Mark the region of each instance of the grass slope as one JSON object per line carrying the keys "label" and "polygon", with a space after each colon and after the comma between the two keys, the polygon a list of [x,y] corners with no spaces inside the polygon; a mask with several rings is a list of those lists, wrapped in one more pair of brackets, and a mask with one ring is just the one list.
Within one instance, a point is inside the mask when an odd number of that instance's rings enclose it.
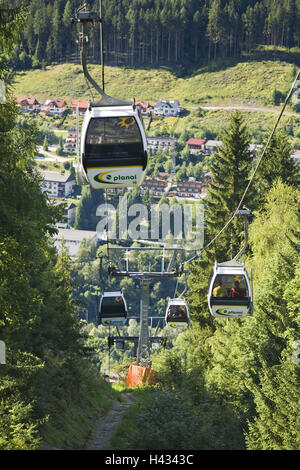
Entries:
{"label": "grass slope", "polygon": [[[157,69],[115,67],[105,66],[105,90],[108,94],[125,99],[147,100],[154,104],[158,99],[178,99],[187,110],[180,118],[153,119],[148,131],[148,135],[185,135],[189,137],[219,139],[229,120],[230,110],[200,110],[199,106],[242,106],[250,108],[266,108],[266,113],[259,109],[250,113],[248,109],[243,110],[253,143],[261,143],[275,123],[281,106],[273,106],[273,93],[275,89],[284,94],[289,90],[294,78],[295,68],[294,64],[278,60],[251,60],[235,63],[231,61],[224,61],[199,68],[183,78],[176,76],[175,72],[163,66]],[[48,67],[44,70],[35,70],[17,73],[15,80],[15,96],[34,96],[41,100],[48,98],[61,98],[70,103],[73,98],[92,99],[80,65],[67,63]],[[300,114],[287,108],[279,126],[288,128],[293,126],[292,145],[296,148],[300,148]],[[91,65],[90,70],[92,76],[101,84],[101,66]],[[64,124],[63,129],[71,128],[74,123],[71,116]]]}
{"label": "grass slope", "polygon": [[[108,94],[129,100],[133,95],[137,100],[148,100],[154,103],[158,98],[169,99],[178,99],[184,106],[206,104],[213,105],[240,104],[256,106],[272,105],[271,99],[274,88],[286,93],[292,82],[293,65],[285,62],[275,61],[253,61],[249,62],[242,62],[226,67],[219,67],[215,64],[210,66],[200,68],[184,78],[179,78],[171,71],[163,67],[156,69],[140,69],[105,66],[105,90]],[[17,73],[15,80],[15,96],[35,96],[39,99],[52,98],[60,98],[70,102],[72,97],[89,99],[91,96],[84,78],[80,65],[70,64],[51,65],[44,70],[38,69]],[[90,70],[92,76],[101,84],[101,66],[91,65]]]}

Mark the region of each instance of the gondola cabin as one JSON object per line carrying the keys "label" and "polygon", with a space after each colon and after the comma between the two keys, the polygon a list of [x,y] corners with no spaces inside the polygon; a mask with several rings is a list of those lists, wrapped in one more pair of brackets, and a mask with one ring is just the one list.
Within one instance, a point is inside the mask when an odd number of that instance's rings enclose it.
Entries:
{"label": "gondola cabin", "polygon": [[101,297],[99,307],[99,316],[98,320],[99,324],[106,326],[113,325],[124,325],[127,317],[127,307],[125,299],[121,291],[114,292],[105,292]]}
{"label": "gondola cabin", "polygon": [[190,323],[188,306],[185,300],[180,298],[172,299],[168,300],[168,305],[166,310],[165,319],[166,324],[173,327],[187,327]]}
{"label": "gondola cabin", "polygon": [[101,106],[101,101],[89,107],[85,114],[82,126],[80,146],[80,152],[81,158],[77,170],[79,181],[88,184],[95,189],[118,188],[139,186],[145,178],[147,163],[147,141],[142,119],[137,108],[132,104],[107,106]]}
{"label": "gondola cabin", "polygon": [[222,263],[216,263],[212,272],[208,295],[208,303],[210,312],[214,317],[229,318],[243,317],[248,314],[252,314],[253,306],[250,282],[248,274],[244,265],[233,260]]}

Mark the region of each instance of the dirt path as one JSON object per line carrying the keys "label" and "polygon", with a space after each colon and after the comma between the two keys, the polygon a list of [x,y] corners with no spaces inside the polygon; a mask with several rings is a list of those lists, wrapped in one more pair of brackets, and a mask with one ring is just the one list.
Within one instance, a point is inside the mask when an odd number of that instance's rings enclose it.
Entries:
{"label": "dirt path", "polygon": [[111,438],[113,432],[115,428],[118,424],[122,418],[125,412],[136,399],[135,398],[132,393],[126,393],[122,395],[126,401],[124,402],[114,402],[111,409],[105,417],[100,417],[95,427],[95,432],[91,437],[87,445],[87,450],[101,450],[105,448],[108,444]]}

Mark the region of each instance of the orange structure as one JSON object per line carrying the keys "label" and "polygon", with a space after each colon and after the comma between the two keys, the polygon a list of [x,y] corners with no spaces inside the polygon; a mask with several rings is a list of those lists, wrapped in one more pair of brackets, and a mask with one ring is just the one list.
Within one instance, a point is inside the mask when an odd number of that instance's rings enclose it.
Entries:
{"label": "orange structure", "polygon": [[126,385],[130,387],[139,386],[146,384],[153,385],[155,384],[155,374],[153,370],[149,367],[145,367],[134,365],[130,365],[126,383]]}

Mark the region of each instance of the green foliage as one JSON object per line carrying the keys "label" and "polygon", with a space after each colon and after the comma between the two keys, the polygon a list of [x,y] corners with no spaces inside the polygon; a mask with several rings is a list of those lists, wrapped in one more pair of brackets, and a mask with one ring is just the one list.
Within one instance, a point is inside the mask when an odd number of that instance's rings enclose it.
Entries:
{"label": "green foliage", "polygon": [[104,190],[94,190],[88,186],[84,186],[82,190],[82,196],[77,207],[76,214],[75,224],[75,228],[79,230],[88,230],[95,231],[99,220],[96,214],[97,209],[99,205],[104,204]]}
{"label": "green foliage", "polygon": [[[296,263],[299,257],[299,245],[296,235],[299,230],[299,192],[279,182],[271,190],[264,207],[251,226],[250,241],[253,251],[253,258],[250,263],[255,267],[254,290],[254,315],[239,321],[228,321],[225,326],[217,328],[211,343],[212,353],[211,368],[207,376],[209,387],[217,392],[224,401],[232,405],[242,421],[248,420],[250,433],[246,434],[249,449],[291,449],[296,447],[294,412],[297,416],[297,385],[299,371],[292,362],[292,342],[299,337],[299,321],[296,314],[294,288],[298,281],[294,280]],[[287,398],[287,386],[290,392]]]}
{"label": "green foliage", "polygon": [[272,101],[274,105],[279,106],[280,104],[284,99],[284,97],[282,93],[278,90],[274,89],[272,93]]}
{"label": "green foliage", "polygon": [[[60,61],[72,53],[76,35],[68,22],[76,2],[32,0],[22,34],[22,44],[13,45],[24,18],[24,10],[12,12],[5,25],[0,21],[0,76],[7,84],[7,105],[0,107],[0,334],[7,346],[7,367],[1,368],[0,403],[0,449],[38,449],[45,445],[67,448],[83,448],[92,429],[95,413],[105,413],[109,406],[109,398],[118,396],[99,376],[98,372],[107,366],[108,354],[105,328],[82,328],[77,315],[88,310],[89,318],[96,322],[98,299],[104,288],[112,289],[120,284],[104,275],[99,283],[99,264],[94,262],[98,253],[105,251],[94,244],[83,244],[77,262],[73,263],[63,250],[59,255],[52,245],[53,226],[61,215],[40,191],[40,180],[33,168],[37,139],[47,148],[51,134],[28,121],[19,122],[15,101],[11,94],[6,64],[8,53],[15,67],[41,66],[46,61]],[[122,449],[244,449],[246,444],[248,449],[299,449],[298,416],[299,365],[293,362],[294,342],[299,339],[299,193],[295,188],[299,181],[299,169],[289,160],[290,147],[284,134],[275,137],[257,176],[256,189],[259,199],[249,195],[257,210],[250,231],[251,256],[246,263],[255,269],[255,316],[233,321],[214,320],[208,315],[206,302],[207,282],[213,259],[228,259],[234,255],[242,243],[242,227],[238,221],[192,266],[189,281],[193,326],[177,336],[169,337],[168,348],[153,357],[153,365],[158,377],[158,387],[145,393],[126,418],[130,430],[115,448]],[[234,3],[213,1],[200,13],[195,2],[186,2],[178,17],[177,3],[148,1],[146,8],[125,11],[128,3],[120,2],[121,15],[116,22],[114,2],[106,2],[104,8],[108,28],[107,45],[118,43],[118,52],[107,49],[117,63],[121,59],[132,63],[153,63],[204,59],[225,55],[236,56],[244,50],[250,51],[262,37],[254,31],[261,31],[266,41],[277,44],[280,38],[289,47],[300,41],[297,26],[298,2],[276,2],[261,2],[251,7],[245,4],[236,9]],[[180,136],[176,157],[178,173],[182,179],[203,173],[209,164],[213,179],[206,203],[207,234],[210,240],[231,216],[247,183],[250,168],[249,137],[240,114],[234,114],[224,135],[222,150],[208,161],[187,160],[186,138],[188,129],[198,138],[199,127],[195,121],[207,117],[196,111],[183,117],[189,125],[177,129],[173,122],[162,122],[156,133],[175,132]],[[103,201],[103,194],[85,187],[75,223],[78,228],[95,230],[97,222],[96,209]],[[167,297],[174,287],[172,280],[154,284],[151,296],[153,310],[163,317]],[[220,83],[229,82],[228,95],[239,80],[245,64],[241,63],[228,70],[215,73],[209,90],[220,89]],[[260,91],[257,83],[257,94],[278,105],[285,93],[281,83],[275,83],[284,91],[266,95],[265,89],[274,90],[274,65],[272,61],[272,73]],[[131,278],[120,283],[130,301],[130,314],[139,313],[138,289]],[[129,346],[122,353],[114,347],[110,350],[113,367],[124,371],[133,357]],[[170,171],[170,155],[159,152],[150,162],[151,172]],[[132,259],[137,270],[145,270],[158,267],[161,261],[143,253]],[[191,102],[198,99],[204,72],[193,77],[198,85],[191,90],[189,80],[184,95]],[[146,80],[153,81],[161,93],[161,82],[167,82],[171,93],[174,76],[165,70],[164,75],[148,75]],[[143,202],[149,207],[154,200],[148,191],[142,199],[138,190],[130,192],[130,203]],[[135,86],[131,73],[139,80],[138,70],[128,71],[123,87]],[[288,133],[296,135],[296,120],[288,122]],[[138,324],[131,322],[126,332],[137,335]],[[247,82],[243,84],[243,97],[253,96],[253,86],[247,92]],[[206,137],[213,136],[217,129],[201,127]],[[91,51],[97,51],[98,34],[91,38]],[[145,25],[146,36],[142,27],[136,32],[135,24]],[[259,139],[263,139],[263,128],[258,126]],[[174,29],[172,19],[181,19]],[[5,11],[0,7],[0,20]],[[222,68],[225,62],[213,65]],[[122,44],[117,37],[122,33]]]}
{"label": "green foliage", "polygon": [[250,450],[299,450],[299,403],[299,365],[295,366],[292,364],[291,357],[289,357],[279,365],[273,367],[268,371],[260,374],[260,385],[255,392],[255,400],[257,411],[257,415],[252,422],[249,423],[249,430],[246,436],[247,448]]}
{"label": "green foliage", "polygon": [[[0,448],[7,450],[25,450],[42,448],[47,440],[48,444],[68,447],[83,446],[92,428],[95,413],[107,409],[109,405],[108,397],[112,395],[110,386],[95,374],[88,349],[85,345],[78,316],[78,307],[74,297],[75,289],[70,259],[63,250],[59,255],[53,245],[54,224],[60,219],[62,210],[51,205],[40,187],[41,181],[33,166],[38,133],[37,126],[30,120],[19,121],[15,100],[8,85],[6,105],[0,105],[0,302],[0,337],[6,344],[7,364],[0,369]],[[9,34],[11,28],[3,29],[0,25],[0,43],[2,48],[4,32],[8,49],[14,33]],[[16,11],[15,18],[21,20]]]}
{"label": "green foliage", "polygon": [[[116,1],[104,0],[103,11],[105,28],[104,43],[107,63],[131,65],[142,64],[177,64],[177,74],[182,77],[193,63],[198,67],[199,61],[207,64],[207,59],[220,59],[220,65],[226,56],[233,60],[244,53],[250,53],[260,43],[277,47],[284,46],[290,50],[294,48],[297,55],[299,44],[299,30],[297,21],[299,17],[299,3],[282,0],[272,4],[267,0],[254,3],[213,0],[207,4],[192,1],[178,2],[171,0],[136,0],[133,5],[126,0]],[[23,48],[37,67],[44,61],[48,63],[69,60],[75,55],[77,34],[76,27],[69,22],[78,7],[77,0],[60,1],[52,0],[45,2],[41,0],[33,0],[29,3],[27,20],[22,32],[22,41],[12,62],[15,67],[21,67],[23,63],[16,60]],[[89,51],[94,60],[99,61],[99,36],[96,29],[90,32]],[[99,9],[98,2],[90,2],[90,6],[95,10]],[[293,58],[293,51],[288,52]]]}
{"label": "green foliage", "polygon": [[44,151],[48,151],[48,143],[47,136],[44,137],[43,145],[43,149]]}
{"label": "green foliage", "polygon": [[200,450],[243,449],[243,441],[241,431],[237,420],[226,407],[216,403],[213,397],[198,392],[196,403],[187,398],[188,394],[183,394],[181,389],[172,390],[157,388],[144,388],[137,391],[138,401],[127,411],[123,420],[114,432],[109,449],[144,449],[175,450],[196,449]]}
{"label": "green foliage", "polygon": [[35,450],[39,448],[41,444],[41,440],[37,428],[38,422],[33,420],[32,415],[32,405],[24,403],[20,397],[12,397],[7,400],[2,400],[0,404],[0,450]]}
{"label": "green foliage", "polygon": [[283,182],[295,187],[299,187],[300,177],[300,169],[298,164],[291,158],[292,148],[288,136],[282,130],[281,132],[275,133],[273,137],[262,161],[259,167],[255,181],[257,196],[261,205],[262,199],[269,190],[276,179],[280,178]]}
{"label": "green foliage", "polygon": [[[246,187],[249,176],[251,158],[249,152],[249,139],[243,118],[240,113],[236,112],[231,117],[230,125],[222,137],[223,145],[211,160],[210,168],[212,180],[208,188],[204,214],[205,226],[205,245],[214,238],[232,216]],[[209,276],[215,260],[222,261],[231,259],[238,253],[243,242],[243,228],[241,220],[235,218],[227,230],[218,238],[217,242],[205,250],[201,258],[192,264],[188,281],[190,288],[188,295],[192,317],[204,327],[208,326],[214,330],[213,322],[208,312],[206,297],[207,293]],[[251,190],[245,201],[245,205],[249,204],[251,196]]]}

